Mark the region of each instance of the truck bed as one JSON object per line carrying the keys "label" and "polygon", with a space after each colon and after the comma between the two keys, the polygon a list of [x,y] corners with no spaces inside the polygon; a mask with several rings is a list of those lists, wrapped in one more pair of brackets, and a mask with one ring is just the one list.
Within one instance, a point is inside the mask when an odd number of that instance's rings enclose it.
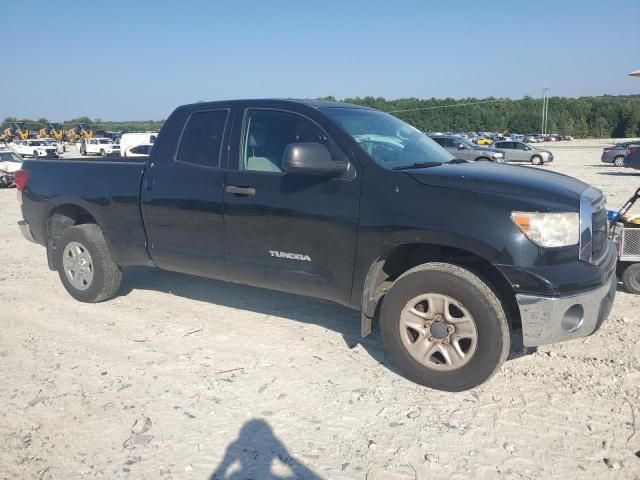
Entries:
{"label": "truck bed", "polygon": [[25,160],[22,167],[30,172],[29,183],[23,194],[22,212],[25,220],[29,222],[34,240],[44,245],[46,241],[47,222],[51,216],[57,213],[63,214],[69,203],[83,209],[102,227],[107,242],[111,244],[113,252],[121,252],[128,257],[116,259],[123,265],[134,263],[140,264],[141,257],[148,259],[146,251],[146,239],[140,211],[140,184],[145,169],[144,156],[138,160],[115,157],[108,158],[96,157],[95,159],[82,157],[56,160]]}

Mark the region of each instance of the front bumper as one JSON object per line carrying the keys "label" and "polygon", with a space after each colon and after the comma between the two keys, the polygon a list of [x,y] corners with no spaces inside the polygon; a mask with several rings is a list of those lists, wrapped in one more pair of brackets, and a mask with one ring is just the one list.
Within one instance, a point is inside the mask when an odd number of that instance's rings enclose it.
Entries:
{"label": "front bumper", "polygon": [[28,222],[24,220],[20,220],[18,223],[21,232],[25,239],[26,239],[31,242],[36,243],[37,243],[32,233]]}
{"label": "front bumper", "polygon": [[587,336],[596,332],[607,318],[612,308],[617,287],[617,279],[615,275],[615,270],[612,270],[603,285],[591,291],[572,295],[556,297],[547,297],[525,294],[516,294],[516,299],[520,312],[523,335],[523,344],[528,347],[561,342]]}

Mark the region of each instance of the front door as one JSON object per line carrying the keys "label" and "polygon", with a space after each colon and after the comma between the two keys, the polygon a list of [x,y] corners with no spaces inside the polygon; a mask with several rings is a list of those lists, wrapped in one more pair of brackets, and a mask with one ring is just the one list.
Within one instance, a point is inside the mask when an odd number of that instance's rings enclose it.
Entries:
{"label": "front door", "polygon": [[226,108],[192,112],[187,118],[176,150],[158,150],[144,175],[142,189],[142,206],[149,243],[148,249],[156,265],[162,268],[215,278],[226,279],[224,253],[223,186],[225,173],[223,168],[225,159],[230,112]]}
{"label": "front door", "polygon": [[360,186],[360,178],[352,164],[343,176],[336,178],[326,176],[282,172],[282,160],[285,149],[291,143],[321,143],[327,146],[335,161],[347,159],[343,152],[316,122],[301,114],[282,110],[259,108],[241,111],[242,122],[238,124],[239,149],[233,150],[230,159],[224,194],[228,273],[233,281],[322,298],[344,303],[349,301],[355,257]]}

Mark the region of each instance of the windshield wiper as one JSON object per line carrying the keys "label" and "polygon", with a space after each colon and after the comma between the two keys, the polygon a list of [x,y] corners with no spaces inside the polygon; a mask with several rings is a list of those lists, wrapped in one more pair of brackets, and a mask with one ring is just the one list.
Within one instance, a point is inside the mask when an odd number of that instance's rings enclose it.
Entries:
{"label": "windshield wiper", "polygon": [[468,163],[468,161],[463,159],[454,159],[445,163],[453,164]]}
{"label": "windshield wiper", "polygon": [[393,166],[393,170],[404,170],[413,169],[426,168],[438,166],[440,166],[443,164],[440,162],[418,162],[412,164],[394,167]]}

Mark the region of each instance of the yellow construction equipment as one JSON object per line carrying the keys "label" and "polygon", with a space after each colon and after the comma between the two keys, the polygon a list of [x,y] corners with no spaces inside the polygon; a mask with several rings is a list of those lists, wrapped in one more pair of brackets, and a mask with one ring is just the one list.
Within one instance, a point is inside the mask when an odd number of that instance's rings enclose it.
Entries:
{"label": "yellow construction equipment", "polygon": [[26,140],[30,138],[30,130],[22,128],[22,124],[15,122],[13,122],[5,129],[0,137],[4,142],[11,142],[17,140]]}
{"label": "yellow construction equipment", "polygon": [[91,139],[93,136],[93,131],[88,129],[87,125],[84,123],[75,124],[73,128],[69,129],[67,133],[67,137],[70,142],[77,142],[83,139]]}
{"label": "yellow construction equipment", "polygon": [[40,129],[38,134],[38,138],[52,138],[58,140],[63,140],[64,135],[64,131],[60,125],[52,123],[48,123],[48,124]]}

